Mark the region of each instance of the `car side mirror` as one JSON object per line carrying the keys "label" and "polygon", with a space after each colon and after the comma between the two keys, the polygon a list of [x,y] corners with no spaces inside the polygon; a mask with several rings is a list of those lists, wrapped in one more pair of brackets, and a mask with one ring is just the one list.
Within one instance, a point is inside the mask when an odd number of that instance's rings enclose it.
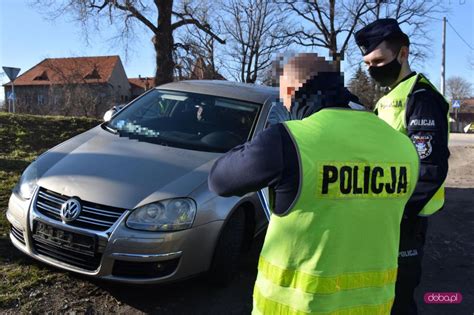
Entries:
{"label": "car side mirror", "polygon": [[112,117],[117,111],[116,107],[114,105],[114,107],[105,112],[105,113],[103,117],[104,122],[106,122],[110,121]]}

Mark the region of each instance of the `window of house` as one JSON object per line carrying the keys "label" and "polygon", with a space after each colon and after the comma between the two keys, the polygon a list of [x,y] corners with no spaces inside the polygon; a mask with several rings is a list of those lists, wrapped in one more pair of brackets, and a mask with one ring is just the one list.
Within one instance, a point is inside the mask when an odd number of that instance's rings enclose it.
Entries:
{"label": "window of house", "polygon": [[47,71],[43,71],[40,75],[36,76],[33,80],[49,80],[48,76],[46,72]]}
{"label": "window of house", "polygon": [[39,105],[43,105],[44,103],[44,95],[41,95],[41,94],[37,96],[37,104]]}
{"label": "window of house", "polygon": [[101,77],[96,67],[94,67],[94,69],[88,74],[83,78],[85,79],[100,79]]}

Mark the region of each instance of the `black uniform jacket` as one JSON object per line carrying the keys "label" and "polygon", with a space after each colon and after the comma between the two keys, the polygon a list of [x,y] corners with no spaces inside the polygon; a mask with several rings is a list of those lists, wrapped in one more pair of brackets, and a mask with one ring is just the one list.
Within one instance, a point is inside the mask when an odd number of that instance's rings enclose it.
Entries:
{"label": "black uniform jacket", "polygon": [[[447,176],[448,168],[448,160],[450,153],[448,147],[448,122],[447,117],[449,106],[445,99],[430,86],[424,83],[417,83],[408,99],[406,107],[406,119],[408,135],[414,144],[420,157],[420,173],[419,180],[413,194],[407,204],[405,210],[405,215],[409,217],[416,216],[423,208],[441,186]],[[401,81],[403,81],[417,74],[413,72]]]}

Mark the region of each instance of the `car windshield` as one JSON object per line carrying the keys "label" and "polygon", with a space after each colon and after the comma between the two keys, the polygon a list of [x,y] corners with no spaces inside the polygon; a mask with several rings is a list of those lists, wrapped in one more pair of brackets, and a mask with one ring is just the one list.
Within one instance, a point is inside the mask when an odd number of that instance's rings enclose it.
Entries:
{"label": "car windshield", "polygon": [[237,145],[241,144],[248,140],[256,122],[261,105],[213,96],[194,93],[160,90],[155,89],[149,92],[136,101],[125,108],[104,126],[121,136],[157,144],[195,150],[218,152],[225,152]]}

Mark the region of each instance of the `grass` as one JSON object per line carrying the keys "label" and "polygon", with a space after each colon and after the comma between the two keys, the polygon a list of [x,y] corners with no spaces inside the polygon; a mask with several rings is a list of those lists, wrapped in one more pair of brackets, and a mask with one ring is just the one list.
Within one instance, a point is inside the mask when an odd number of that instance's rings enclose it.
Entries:
{"label": "grass", "polygon": [[9,225],[5,215],[11,191],[18,181],[23,170],[38,156],[47,150],[64,141],[97,125],[100,121],[94,119],[86,118],[55,116],[40,116],[4,113],[0,112],[0,253],[0,309],[24,303],[28,304],[28,296],[24,296],[36,287],[50,283],[61,274],[38,265],[14,248],[10,243],[8,234]]}

